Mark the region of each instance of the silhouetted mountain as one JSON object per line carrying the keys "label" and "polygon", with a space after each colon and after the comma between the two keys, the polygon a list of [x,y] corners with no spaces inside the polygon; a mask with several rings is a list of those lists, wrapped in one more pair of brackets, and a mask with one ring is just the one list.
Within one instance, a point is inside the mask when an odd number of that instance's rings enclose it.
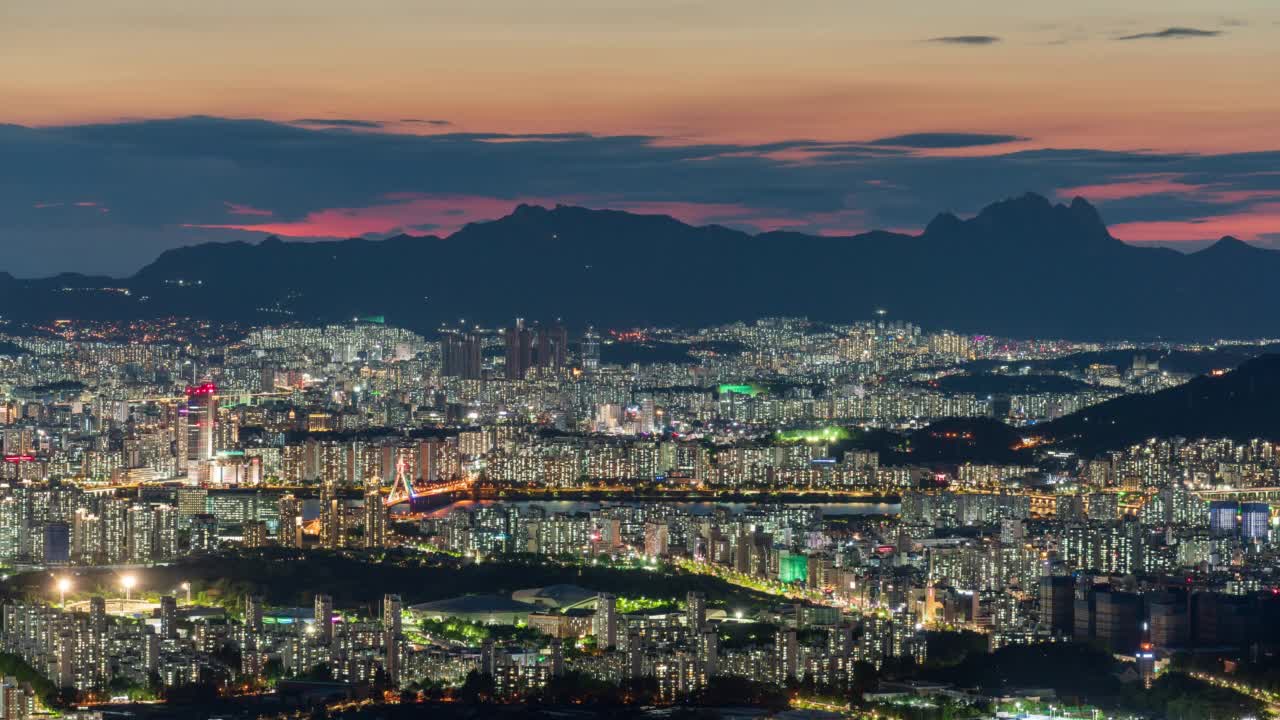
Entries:
{"label": "silhouetted mountain", "polygon": [[1152,394],[1123,396],[1035,428],[1035,435],[1090,452],[1124,447],[1155,437],[1223,437],[1243,441],[1255,438],[1280,440],[1280,373],[1280,354],[1269,354],[1247,361],[1235,370],[1219,376],[1200,376],[1183,385]]}
{"label": "silhouetted mountain", "polygon": [[[776,315],[801,315],[835,322],[866,318],[882,307],[894,318],[958,330],[1019,336],[1187,338],[1280,335],[1280,254],[1228,239],[1193,254],[1127,245],[1111,236],[1095,209],[1081,198],[1062,206],[1031,194],[993,204],[966,221],[948,213],[937,216],[919,237],[878,231],[850,237],[820,237],[787,231],[752,235],[718,226],[692,227],[668,217],[566,207],[519,206],[504,219],[469,225],[448,238],[399,236],[380,241],[360,239],[332,242],[217,243],[169,250],[127,281],[79,276],[20,281],[0,274],[0,298],[11,318],[183,316],[258,322],[335,320],[376,313],[393,323],[425,331],[460,318],[496,324],[518,317],[617,327],[644,324],[692,325]],[[130,292],[93,292],[94,287],[124,288]]]}

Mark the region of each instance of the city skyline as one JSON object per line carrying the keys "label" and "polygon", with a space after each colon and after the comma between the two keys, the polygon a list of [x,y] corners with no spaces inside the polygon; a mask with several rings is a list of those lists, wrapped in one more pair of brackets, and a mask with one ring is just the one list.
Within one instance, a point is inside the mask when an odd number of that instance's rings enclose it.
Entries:
{"label": "city skyline", "polygon": [[591,720],[1274,720],[1280,717],[1280,40],[1277,0],[922,0],[901,4],[835,0],[0,0],[0,246],[10,250],[0,264],[0,720]]}
{"label": "city skyline", "polygon": [[984,720],[1012,712],[1072,718],[1168,718],[1188,703],[1240,720],[1274,709],[1277,699],[1262,670],[1280,640],[1271,621],[1280,611],[1274,507],[1280,502],[1279,356],[1274,342],[1090,342],[959,333],[876,315],[844,324],[780,316],[691,328],[579,329],[517,316],[497,327],[468,323],[425,335],[372,318],[325,325],[223,326],[203,320],[7,324],[0,335],[0,561],[6,580],[0,624],[0,710],[6,720],[29,720],[47,711],[82,720],[147,709],[169,719],[293,717],[304,690],[316,717],[347,717],[355,697],[366,718],[481,712],[669,713],[677,706],[828,713],[818,717],[903,718],[923,710]]}

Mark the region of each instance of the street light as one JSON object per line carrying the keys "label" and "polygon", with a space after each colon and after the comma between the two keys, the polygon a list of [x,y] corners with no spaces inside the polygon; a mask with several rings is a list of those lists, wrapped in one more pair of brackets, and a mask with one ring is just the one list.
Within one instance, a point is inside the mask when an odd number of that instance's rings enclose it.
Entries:
{"label": "street light", "polygon": [[63,576],[58,579],[57,584],[57,588],[60,594],[60,605],[65,607],[65,595],[71,588],[72,584],[70,578]]}
{"label": "street light", "polygon": [[131,574],[126,574],[121,579],[121,584],[126,593],[126,601],[131,601],[131,591],[137,583],[137,579],[135,575]]}
{"label": "street light", "polygon": [[189,606],[191,603],[191,584],[188,580],[181,583],[180,587],[186,594],[186,602]]}

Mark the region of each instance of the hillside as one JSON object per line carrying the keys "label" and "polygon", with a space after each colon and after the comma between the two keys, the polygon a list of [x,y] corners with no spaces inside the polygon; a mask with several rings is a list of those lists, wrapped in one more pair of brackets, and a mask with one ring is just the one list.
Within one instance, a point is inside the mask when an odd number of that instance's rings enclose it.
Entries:
{"label": "hillside", "polygon": [[1280,354],[1268,354],[1246,362],[1237,369],[1220,376],[1200,376],[1183,385],[1152,394],[1123,396],[1041,426],[1034,432],[1038,436],[1090,452],[1127,446],[1154,437],[1228,437],[1242,442],[1256,437],[1280,441]]}

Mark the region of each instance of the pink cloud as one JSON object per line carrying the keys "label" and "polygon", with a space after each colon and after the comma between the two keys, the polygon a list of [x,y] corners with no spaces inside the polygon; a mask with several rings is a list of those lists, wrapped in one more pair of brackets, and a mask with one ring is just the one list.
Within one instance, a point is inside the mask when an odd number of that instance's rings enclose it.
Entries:
{"label": "pink cloud", "polygon": [[496,218],[506,214],[519,202],[548,203],[543,199],[513,199],[458,195],[429,195],[409,193],[395,193],[383,197],[387,202],[365,207],[323,209],[309,213],[300,220],[265,222],[213,224],[186,224],[187,227],[240,230],[303,238],[341,238],[406,231],[428,226],[437,234],[448,234],[471,222]]}
{"label": "pink cloud", "polygon": [[[499,198],[483,196],[391,193],[383,196],[384,203],[365,207],[324,209],[312,212],[298,220],[208,224],[186,224],[187,227],[243,230],[291,237],[312,238],[352,237],[429,229],[435,234],[448,235],[468,223],[493,219],[506,215],[519,203],[548,205],[565,202],[638,213],[669,215],[690,225],[723,224],[763,231],[822,227],[839,228],[840,234],[853,234],[844,228],[862,227],[863,211],[851,209],[791,216],[785,212],[735,203],[705,203],[678,201],[587,200],[582,198]],[[248,215],[269,215],[269,211],[248,208],[254,212],[234,213]]]}
{"label": "pink cloud", "polygon": [[1280,234],[1280,202],[1259,203],[1241,212],[1202,217],[1183,221],[1140,221],[1113,225],[1109,227],[1114,236],[1123,240],[1135,242],[1185,242],[1215,240],[1228,234],[1246,241],[1260,241],[1265,235]]}
{"label": "pink cloud", "polygon": [[94,209],[101,213],[106,213],[111,212],[109,208],[97,202],[91,201],[76,201],[71,203],[42,201],[33,204],[33,208],[38,209],[46,209],[64,207],[72,207]]}
{"label": "pink cloud", "polygon": [[111,209],[101,203],[90,200],[78,200],[75,202],[37,202],[31,207],[39,210],[43,210],[51,208],[86,208],[99,211],[99,213],[110,213]]}
{"label": "pink cloud", "polygon": [[246,204],[239,204],[228,201],[223,201],[228,213],[233,215],[250,216],[258,216],[267,217],[274,216],[274,212],[270,210],[256,208]]}
{"label": "pink cloud", "polygon": [[1272,190],[1230,190],[1214,184],[1194,184],[1181,181],[1178,174],[1151,174],[1125,177],[1116,182],[1104,183],[1059,189],[1055,193],[1061,198],[1080,196],[1092,201],[1108,201],[1164,194],[1191,196],[1204,201],[1222,204],[1232,204],[1280,198],[1280,192]]}
{"label": "pink cloud", "polygon": [[1060,189],[1055,192],[1059,197],[1070,198],[1078,196],[1095,201],[1106,201],[1133,198],[1161,194],[1187,194],[1202,191],[1205,187],[1177,181],[1177,175],[1165,174],[1131,176],[1116,182],[1089,185]]}

